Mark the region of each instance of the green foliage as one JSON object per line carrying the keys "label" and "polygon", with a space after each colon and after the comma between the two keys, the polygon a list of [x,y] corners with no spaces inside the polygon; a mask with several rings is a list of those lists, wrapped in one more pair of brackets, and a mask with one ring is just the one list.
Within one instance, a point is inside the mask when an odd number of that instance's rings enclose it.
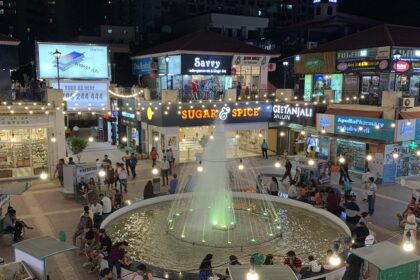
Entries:
{"label": "green foliage", "polygon": [[80,162],[80,158],[79,154],[83,152],[86,148],[88,146],[88,142],[86,139],[73,136],[70,140],[70,148],[73,154],[77,156],[78,156]]}

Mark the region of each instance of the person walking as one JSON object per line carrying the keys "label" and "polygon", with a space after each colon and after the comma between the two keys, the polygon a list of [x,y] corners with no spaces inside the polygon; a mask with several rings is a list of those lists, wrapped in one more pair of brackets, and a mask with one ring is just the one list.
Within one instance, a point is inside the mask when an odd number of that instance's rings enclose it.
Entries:
{"label": "person walking", "polygon": [[279,188],[279,186],[278,181],[276,177],[272,177],[272,180],[269,186],[270,194],[276,196],[278,196]]}
{"label": "person walking", "polygon": [[169,171],[169,175],[172,175],[173,163],[173,153],[171,149],[167,149],[166,152],[167,159],[169,163],[170,166]]}
{"label": "person walking", "polygon": [[363,174],[362,179],[362,187],[363,191],[362,193],[363,197],[363,201],[367,201],[367,191],[369,183],[369,178],[374,178],[374,183],[376,180],[376,176],[371,172],[369,168],[367,168],[365,173]]}
{"label": "person walking", "polygon": [[58,175],[58,177],[61,187],[64,187],[63,181],[64,179],[63,174],[63,170],[65,162],[63,158],[61,158],[56,166],[56,168],[54,174],[54,179],[57,173]]}
{"label": "person walking", "polygon": [[126,151],[124,156],[122,158],[123,163],[125,163],[125,168],[128,176],[130,176],[130,156],[129,151]]}
{"label": "person walking", "polygon": [[292,164],[288,158],[286,158],[285,167],[286,171],[281,180],[282,183],[286,177],[289,177],[289,182],[293,181],[292,180],[292,178],[291,171],[293,166],[292,165]]}
{"label": "person walking", "polygon": [[268,148],[268,144],[265,139],[264,139],[261,145],[262,154],[263,158],[268,159],[268,152],[267,154]]}
{"label": "person walking", "polygon": [[137,163],[138,161],[136,156],[134,152],[132,152],[129,160],[129,167],[131,171],[133,181],[136,177],[136,169]]}
{"label": "person walking", "polygon": [[112,165],[112,161],[108,158],[108,155],[104,155],[104,159],[102,161],[102,167],[104,167],[104,168]]}
{"label": "person walking", "polygon": [[369,183],[367,192],[368,202],[368,211],[369,215],[373,215],[374,213],[375,203],[377,187],[375,183],[374,182],[374,178],[372,177],[370,178],[369,179]]}
{"label": "person walking", "polygon": [[168,161],[165,155],[161,164],[161,170],[162,180],[163,186],[165,186],[169,184],[169,177],[168,177],[170,166]]}
{"label": "person walking", "polygon": [[121,194],[122,192],[122,191],[124,185],[124,190],[127,194],[127,181],[128,175],[122,163],[120,166],[121,169],[119,174],[120,188]]}
{"label": "person walking", "polygon": [[154,167],[156,165],[156,161],[158,157],[158,155],[157,151],[155,147],[152,147],[152,148],[150,152],[150,157],[152,160],[152,167]]}

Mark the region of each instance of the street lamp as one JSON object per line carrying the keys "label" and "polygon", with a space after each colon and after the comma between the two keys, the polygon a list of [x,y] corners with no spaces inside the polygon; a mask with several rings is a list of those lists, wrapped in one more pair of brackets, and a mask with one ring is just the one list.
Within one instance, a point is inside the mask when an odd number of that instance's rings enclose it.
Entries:
{"label": "street lamp", "polygon": [[394,66],[395,64],[394,70],[395,74],[394,87],[394,91],[398,90],[397,89],[397,75],[398,63],[401,58],[402,55],[401,54],[399,50],[398,50],[393,54]]}
{"label": "street lamp", "polygon": [[286,72],[289,65],[289,62],[287,61],[283,61],[283,63],[282,63],[284,68],[283,71],[284,74],[283,79],[283,87],[285,90],[286,86]]}
{"label": "street lamp", "polygon": [[59,50],[57,48],[56,50],[53,54],[56,59],[57,76],[57,79],[58,89],[60,89],[60,84],[59,67],[59,60],[61,56],[61,52],[57,51]]}

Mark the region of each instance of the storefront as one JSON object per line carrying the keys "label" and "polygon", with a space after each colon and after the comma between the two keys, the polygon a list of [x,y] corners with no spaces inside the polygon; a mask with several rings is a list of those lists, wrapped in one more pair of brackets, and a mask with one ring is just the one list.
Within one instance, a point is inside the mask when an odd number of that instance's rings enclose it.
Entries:
{"label": "storefront", "polygon": [[[350,170],[358,172],[364,172],[368,166],[382,181],[383,175],[384,163],[386,162],[385,149],[387,145],[394,142],[395,127],[395,123],[390,120],[375,118],[369,118],[354,116],[344,116],[324,114],[317,114],[317,130],[330,138],[330,147],[329,152],[331,162],[338,163],[340,157],[344,157],[348,165]],[[367,157],[368,154],[372,157]]]}
{"label": "storefront", "polygon": [[[0,178],[15,177],[22,177],[38,175],[43,171],[53,173],[57,158],[64,157],[65,149],[57,150],[58,145],[64,147],[64,131],[63,118],[61,115],[61,121],[57,121],[57,114],[47,115],[18,115],[14,116],[6,115],[2,115],[0,119]],[[57,131],[57,127],[61,127],[62,131]],[[52,137],[56,138],[55,142],[51,141]],[[61,123],[61,126],[56,125]]]}
{"label": "storefront", "polygon": [[344,75],[335,73],[336,53],[334,52],[327,52],[323,53],[312,53],[299,55],[295,56],[294,71],[299,77],[299,85],[300,93],[303,97],[304,101],[310,102],[314,100],[325,100],[339,102],[342,98],[343,76]]}
{"label": "storefront", "polygon": [[[141,109],[141,143],[143,151],[150,151],[154,146],[159,152],[163,150],[172,149],[178,162],[187,162],[196,160],[196,154],[202,153],[206,142],[211,138],[214,127],[217,123],[223,124],[226,134],[226,145],[227,157],[232,158],[240,158],[250,156],[261,155],[261,150],[260,146],[264,138],[269,141],[268,122],[270,121],[272,112],[272,105],[267,103],[262,104],[250,103],[222,103],[214,104],[209,102],[205,104],[163,105],[156,103],[143,103]],[[268,154],[275,154],[271,150]]]}
{"label": "storefront", "polygon": [[[141,87],[150,89],[153,99],[161,99],[162,90],[176,90],[179,100],[185,101],[196,100],[216,100],[224,97],[229,89],[240,92],[242,98],[254,97],[262,91],[267,91],[268,67],[270,58],[279,56],[272,52],[240,42],[235,42],[224,36],[211,32],[198,32],[193,34],[186,35],[188,44],[181,38],[139,53],[132,58],[133,68],[133,74],[138,75]],[[203,42],[209,40],[213,42],[203,47]]]}
{"label": "storefront", "polygon": [[277,129],[278,146],[277,149],[279,155],[301,155],[306,156],[307,152],[313,147],[316,153],[317,158],[326,159],[330,156],[325,153],[325,146],[328,146],[328,138],[320,136],[315,125],[315,114],[325,112],[325,107],[307,106],[296,104],[274,104],[272,122],[268,125],[272,129]]}
{"label": "storefront", "polygon": [[138,120],[140,116],[135,111],[136,106],[136,102],[135,98],[126,98],[117,100],[119,104],[118,109],[118,138],[120,144],[126,145],[135,151],[139,151],[140,147],[140,134],[139,132],[140,124]]}
{"label": "storefront", "polygon": [[396,80],[395,89],[402,92],[404,97],[411,97],[415,98],[415,102],[416,106],[419,102],[420,94],[420,49],[396,48],[392,48],[392,54],[391,59],[392,70],[396,76]]}
{"label": "storefront", "polygon": [[362,104],[376,105],[381,103],[381,92],[389,89],[390,71],[389,63],[390,55],[390,47],[379,47],[377,48],[372,48],[353,50],[337,51],[336,66],[336,72],[344,74],[344,83],[343,85],[344,99],[352,99],[355,97],[359,97]]}

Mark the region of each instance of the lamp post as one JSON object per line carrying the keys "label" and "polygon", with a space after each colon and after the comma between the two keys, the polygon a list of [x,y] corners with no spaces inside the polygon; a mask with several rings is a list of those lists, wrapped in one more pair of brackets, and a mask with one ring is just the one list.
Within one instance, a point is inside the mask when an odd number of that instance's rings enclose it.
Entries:
{"label": "lamp post", "polygon": [[57,51],[59,50],[57,48],[56,50],[53,54],[56,60],[57,75],[57,79],[58,89],[60,89],[60,84],[59,67],[59,60],[61,56],[61,52]]}
{"label": "lamp post", "polygon": [[287,61],[283,61],[283,74],[284,72],[283,79],[283,87],[285,90],[286,86],[286,72],[289,65],[289,62]]}
{"label": "lamp post", "polygon": [[165,59],[166,67],[166,74],[167,86],[166,88],[168,91],[169,87],[169,70],[168,68],[170,59],[169,55],[166,55]]}
{"label": "lamp post", "polygon": [[401,58],[401,54],[399,50],[398,50],[393,54],[394,66],[395,64],[394,70],[395,74],[394,85],[394,91],[398,90],[397,89],[397,77],[398,63]]}

